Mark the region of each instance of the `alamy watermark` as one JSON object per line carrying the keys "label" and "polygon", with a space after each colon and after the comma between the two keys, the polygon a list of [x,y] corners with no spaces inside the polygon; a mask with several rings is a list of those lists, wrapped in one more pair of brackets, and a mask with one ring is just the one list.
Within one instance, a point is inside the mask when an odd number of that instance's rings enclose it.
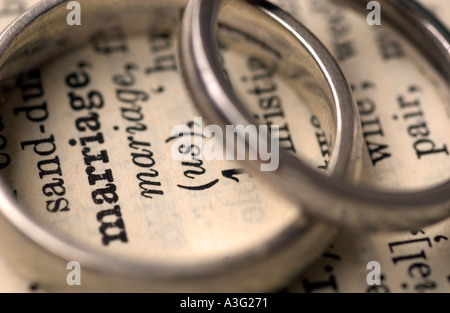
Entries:
{"label": "alamy watermark", "polygon": [[[81,25],[81,4],[77,1],[71,1],[66,5],[66,9],[71,11],[68,13],[66,18],[67,24],[71,26],[76,25],[78,26]],[[368,13],[366,18],[367,24],[372,26],[375,25],[381,25],[381,7],[379,1],[371,1],[367,3],[366,9],[372,11]]]}
{"label": "alamy watermark", "polygon": [[69,1],[71,2],[67,3],[66,9],[71,11],[67,14],[66,21],[69,26],[77,25],[77,26],[81,25],[81,6],[79,2],[77,1]]}
{"label": "alamy watermark", "polygon": [[[214,160],[224,160],[244,160],[248,157],[249,160],[259,160],[263,161],[260,166],[260,171],[274,171],[278,169],[279,163],[279,126],[256,125],[227,125],[225,128],[225,135],[221,126],[215,125],[208,125],[203,128],[201,117],[194,117],[194,121],[184,125],[177,125],[172,128],[171,137],[166,141],[172,143],[171,152],[173,159],[182,161],[199,160],[205,159],[209,161]],[[248,140],[248,144],[241,138],[236,135],[240,133],[244,135]]]}
{"label": "alamy watermark", "polygon": [[66,277],[66,281],[67,285],[72,286],[77,285],[77,286],[81,285],[81,267],[79,262],[75,261],[71,261],[67,263],[66,269],[71,270],[67,275]]}
{"label": "alamy watermark", "polygon": [[372,10],[368,14],[366,18],[366,20],[367,24],[371,26],[376,25],[381,25],[381,7],[379,2],[377,1],[370,1],[369,3],[368,1],[366,8],[368,10]]}
{"label": "alamy watermark", "polygon": [[371,270],[368,274],[366,278],[366,281],[369,286],[372,286],[377,285],[377,286],[381,285],[381,266],[379,262],[375,261],[370,261],[369,263],[368,261],[366,268],[367,270]]}

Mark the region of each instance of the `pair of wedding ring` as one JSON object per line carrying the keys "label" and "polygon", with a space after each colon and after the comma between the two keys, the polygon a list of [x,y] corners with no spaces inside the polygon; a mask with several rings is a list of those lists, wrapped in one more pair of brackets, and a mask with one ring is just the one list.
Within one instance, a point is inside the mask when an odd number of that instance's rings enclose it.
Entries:
{"label": "pair of wedding ring", "polygon": [[[49,0],[41,2],[27,11],[7,28],[0,37],[0,78],[3,96],[9,92],[17,75],[88,41],[92,34],[107,26],[121,25],[127,34],[171,28],[175,29],[179,24],[179,14],[184,9],[179,40],[179,57],[181,72],[193,100],[208,121],[222,125],[253,125],[257,124],[233,90],[223,70],[217,48],[216,31],[219,9],[224,8],[219,20],[224,29],[236,29],[247,42],[246,51],[260,56],[273,66],[307,101],[310,108],[327,128],[329,143],[333,148],[327,174],[320,173],[286,151],[280,150],[279,167],[273,172],[260,172],[262,161],[246,160],[245,167],[255,176],[260,176],[301,207],[307,215],[261,245],[228,260],[216,260],[190,266],[173,266],[131,260],[125,257],[112,258],[87,248],[74,245],[58,238],[29,216],[26,210],[18,205],[7,185],[2,182],[0,192],[0,223],[2,234],[0,244],[8,259],[24,275],[32,279],[37,279],[50,288],[66,288],[65,279],[67,261],[78,260],[83,267],[83,287],[87,290],[208,291],[254,291],[269,290],[280,286],[321,252],[333,233],[321,220],[335,224],[368,230],[387,230],[410,229],[437,222],[450,215],[450,182],[425,190],[406,193],[394,193],[371,190],[358,186],[362,152],[362,136],[358,111],[348,84],[339,67],[323,45],[303,26],[283,10],[266,1],[174,0],[158,1],[154,0],[114,1],[110,0],[80,1],[83,12],[83,26],[74,28],[67,25],[65,17],[67,1]],[[405,0],[380,0],[384,19],[393,25],[418,48],[437,70],[447,87],[450,80],[450,36],[447,30],[415,1]],[[368,1],[362,0],[339,1],[365,12]],[[258,151],[240,127],[239,138],[245,142],[249,150]],[[227,40],[236,40],[231,34]],[[258,139],[265,134],[257,133]]]}

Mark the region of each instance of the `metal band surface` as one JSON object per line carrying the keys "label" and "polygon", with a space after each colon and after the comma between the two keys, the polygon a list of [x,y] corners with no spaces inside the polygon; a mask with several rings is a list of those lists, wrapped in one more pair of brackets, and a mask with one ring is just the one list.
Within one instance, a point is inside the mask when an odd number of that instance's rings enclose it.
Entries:
{"label": "metal band surface", "polygon": [[[412,229],[437,222],[449,216],[450,212],[450,200],[448,193],[450,182],[425,190],[400,193],[392,193],[366,189],[348,181],[341,173],[336,172],[329,177],[318,173],[297,159],[280,150],[280,168],[271,174],[270,179],[279,187],[280,191],[304,204],[309,214],[338,224],[366,230],[387,230]],[[217,22],[218,11],[222,1],[191,0],[185,12],[181,40],[181,52],[182,70],[186,82],[197,105],[211,121],[222,124],[255,124],[246,111],[244,106],[230,88],[219,69],[216,55],[214,26]],[[415,1],[403,0],[386,0],[380,2],[384,18],[397,27],[429,60],[432,65],[436,68],[447,85],[450,81],[450,36],[447,30],[420,6]],[[308,48],[312,57],[319,55],[301,26],[289,15],[270,3],[262,1],[247,1],[260,10],[286,26],[300,42],[309,41]],[[346,120],[346,115],[334,115],[337,127],[334,152],[341,153],[338,149],[357,140],[344,129],[353,125],[354,121]],[[330,89],[336,91],[336,96],[346,94],[346,88],[338,83],[337,72],[328,72],[317,73],[317,76],[325,75],[330,81]],[[364,12],[368,1],[350,1],[339,1],[355,7]],[[352,101],[338,102],[341,110],[351,111]],[[247,162],[255,175],[260,175],[258,169]],[[327,62],[322,70],[332,63],[321,57],[317,62],[323,61]],[[274,44],[272,48],[283,54],[283,50]]]}
{"label": "metal band surface", "polygon": [[[271,240],[240,255],[227,259],[201,263],[194,266],[170,266],[166,264],[134,261],[124,256],[111,257],[64,241],[32,219],[25,208],[19,207],[4,182],[0,182],[0,228],[2,232],[0,243],[3,252],[10,264],[29,279],[38,279],[44,289],[50,291],[62,291],[66,288],[67,262],[75,259],[82,265],[82,283],[80,291],[175,291],[179,292],[190,291],[216,292],[221,291],[267,291],[280,286],[320,254],[335,232],[333,227],[304,218],[293,223]],[[27,11],[0,35],[0,84],[3,98],[13,86],[16,75],[89,41],[90,36],[98,31],[112,26],[121,25],[128,34],[176,28],[182,10],[187,2],[183,0],[157,0],[113,1],[109,0],[79,1],[83,9],[83,27],[69,27],[66,22],[66,5],[68,1],[52,0],[44,1]],[[335,171],[348,172],[348,168],[353,168],[347,157],[352,151],[343,151],[342,162],[335,162]]]}

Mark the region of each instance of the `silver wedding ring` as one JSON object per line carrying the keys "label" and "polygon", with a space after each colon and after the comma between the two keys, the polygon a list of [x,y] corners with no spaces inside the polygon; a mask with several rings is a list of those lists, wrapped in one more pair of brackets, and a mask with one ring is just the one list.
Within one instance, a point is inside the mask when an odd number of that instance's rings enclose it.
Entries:
{"label": "silver wedding ring", "polygon": [[[0,185],[0,224],[3,234],[0,240],[0,245],[7,261],[27,279],[38,282],[47,291],[75,290],[66,283],[67,263],[74,260],[81,264],[82,280],[81,291],[152,291],[165,292],[206,291],[210,292],[267,291],[279,288],[295,274],[320,255],[335,233],[335,228],[313,220],[302,215],[273,236],[240,254],[192,264],[171,265],[163,262],[135,260],[124,255],[112,255],[62,238],[31,217],[27,209],[18,205],[9,187],[1,180]],[[159,1],[153,0],[117,1],[105,0],[79,1],[83,10],[83,23],[81,27],[69,27],[66,22],[66,0],[49,0],[41,2],[27,11],[7,28],[0,37],[0,83],[3,99],[13,89],[16,76],[89,41],[98,31],[121,25],[126,35],[149,31],[158,31],[177,28],[181,11],[188,1],[182,0]],[[329,169],[350,177],[358,174],[360,143],[351,141],[357,132],[356,108],[351,106],[340,107],[339,102],[352,102],[351,93],[339,69],[324,48],[311,35],[307,39],[317,45],[317,53],[327,60],[327,70],[337,77],[339,81],[335,82],[342,90],[329,96],[337,99],[333,106],[324,108],[326,115],[344,115],[346,125],[342,125],[342,134],[349,137],[346,144],[340,144]],[[234,26],[239,31],[256,31],[263,26],[256,19],[252,25]],[[257,16],[260,11],[255,7],[250,7],[248,18]],[[240,19],[239,14],[233,18],[234,11],[230,14],[234,21]],[[288,27],[281,27],[281,32],[288,32]],[[321,81],[327,82],[325,75]]]}
{"label": "silver wedding ring", "polygon": [[[227,1],[220,20],[225,41],[246,40],[244,51],[262,58],[275,69],[296,89],[325,127],[333,150],[325,176],[295,157],[281,150],[279,170],[262,177],[270,184],[278,188],[313,217],[302,215],[272,237],[240,254],[192,264],[172,265],[163,262],[135,260],[124,255],[113,255],[63,239],[34,219],[25,208],[19,205],[5,182],[0,179],[0,246],[8,262],[24,277],[37,281],[48,291],[74,290],[66,284],[67,261],[77,260],[82,266],[82,291],[231,292],[247,292],[270,291],[282,286],[322,252],[335,233],[336,228],[320,221],[316,217],[342,225],[367,229],[388,229],[409,228],[438,221],[450,214],[449,183],[420,192],[399,194],[367,190],[356,186],[361,169],[362,137],[358,112],[349,87],[339,67],[321,43],[303,26],[285,12],[266,1]],[[0,94],[3,100],[14,87],[18,75],[75,48],[87,43],[98,31],[118,26],[123,28],[125,35],[176,29],[180,20],[181,12],[185,9],[180,39],[181,68],[191,96],[209,121],[224,125],[251,125],[256,124],[230,86],[219,60],[215,31],[218,12],[223,1],[209,0],[191,0],[186,8],[187,0],[136,0],[130,1],[108,0],[79,0],[83,11],[83,26],[71,27],[66,24],[67,0],[46,0],[29,9],[0,35]],[[414,2],[401,0],[381,1],[385,16],[395,23],[424,53],[448,84],[450,80],[449,34],[445,29]],[[246,162],[246,169],[259,176],[260,162]],[[365,9],[366,1],[348,1],[343,2]]]}
{"label": "silver wedding ring", "polygon": [[[345,171],[337,171],[326,176],[305,165],[303,161],[281,150],[279,169],[269,174],[258,171],[259,162],[245,162],[254,175],[262,176],[276,186],[285,194],[303,205],[308,214],[337,224],[365,230],[388,230],[411,229],[438,222],[449,216],[450,212],[449,181],[432,188],[411,192],[386,192],[360,187],[345,176]],[[315,62],[315,68],[308,74],[322,81],[322,91],[334,96],[327,99],[329,103],[334,103],[335,107],[329,107],[327,112],[334,112],[332,124],[336,125],[333,154],[337,165],[341,157],[354,159],[356,154],[351,154],[347,144],[354,145],[359,139],[356,133],[355,116],[352,117],[353,103],[347,95],[347,88],[330,58],[322,53],[315,40],[288,14],[267,1],[231,1],[239,3],[240,19],[234,20],[232,24],[252,23],[246,19],[246,12],[253,6],[258,8],[260,19],[265,19],[265,30],[252,35],[262,38],[273,38],[271,42],[264,41],[280,56],[279,67],[287,78],[295,77],[295,68]],[[221,70],[217,54],[216,28],[219,9],[223,4],[225,8],[231,5],[230,1],[210,0],[191,0],[186,9],[182,27],[180,52],[181,68],[186,84],[195,103],[208,120],[221,125],[246,125],[257,124],[251,117],[230,86]],[[406,0],[385,0],[379,1],[383,11],[383,20],[389,21],[416,46],[436,69],[448,88],[450,80],[450,36],[447,30],[418,4],[414,1]],[[279,45],[277,38],[279,26],[289,29],[290,46]],[[368,1],[364,0],[358,1],[338,1],[365,12]],[[306,47],[307,55],[299,52],[296,59],[293,55]],[[245,139],[245,134],[241,131],[240,137]],[[340,96],[346,98],[342,102]]]}

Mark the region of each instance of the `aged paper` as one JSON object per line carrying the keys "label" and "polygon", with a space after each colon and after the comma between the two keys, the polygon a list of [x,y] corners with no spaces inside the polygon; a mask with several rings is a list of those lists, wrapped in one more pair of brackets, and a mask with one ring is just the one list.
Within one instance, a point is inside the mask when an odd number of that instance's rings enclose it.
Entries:
{"label": "aged paper", "polygon": [[[199,159],[202,147],[195,141],[205,124],[194,109],[177,71],[175,37],[168,33],[146,34],[134,37],[123,37],[120,29],[112,29],[118,40],[109,42],[102,39],[51,62],[39,69],[30,70],[20,78],[19,85],[2,107],[1,114],[3,123],[2,138],[6,138],[2,174],[13,190],[18,200],[43,227],[65,241],[113,257],[119,257],[157,264],[180,266],[232,258],[271,239],[300,217],[298,207],[273,191],[270,182],[257,180],[249,175],[239,162]],[[281,108],[258,106],[260,99],[255,96],[255,78],[268,71],[260,61],[251,56],[243,56],[224,47],[222,53],[231,80],[247,101],[256,104],[254,114],[279,116]],[[283,134],[295,152],[295,147],[318,168],[323,160],[315,134],[319,126],[311,124],[311,116],[306,107],[296,106],[285,116],[286,129]],[[295,93],[271,74],[262,84],[273,84],[271,98],[296,99]],[[18,290],[28,288],[40,290],[40,282],[19,282]],[[189,129],[182,135],[172,130],[178,124]],[[173,150],[178,157],[188,155],[192,158],[175,160]],[[5,284],[5,291],[14,291],[16,287]],[[317,243],[317,256],[324,247]]]}
{"label": "aged paper", "polygon": [[[364,19],[344,10],[336,9],[324,1],[298,2],[294,5],[286,0],[285,5],[319,37],[335,56],[353,88],[360,112],[366,144],[366,157],[362,181],[370,186],[394,189],[426,188],[448,179],[450,139],[448,135],[449,116],[444,103],[432,82],[410,58],[410,48],[400,37],[377,26],[368,26]],[[449,244],[449,221],[443,221],[437,225],[409,232],[397,233],[363,234],[342,230],[321,258],[286,290],[293,292],[450,292]],[[446,22],[450,13],[446,1],[423,1],[428,7]],[[381,285],[369,285],[367,279],[372,279],[370,261],[378,261],[381,271]],[[433,155],[421,155],[424,141],[437,150]]]}
{"label": "aged paper", "polygon": [[[15,162],[2,172],[9,180],[20,202],[31,209],[31,214],[58,235],[80,244],[98,248],[110,243],[105,253],[124,253],[135,258],[175,262],[181,258],[185,262],[226,257],[269,238],[298,215],[294,206],[270,190],[270,184],[255,181],[245,173],[224,176],[224,172],[240,169],[240,165],[232,162],[216,161],[201,166],[185,165],[171,158],[169,141],[173,125],[190,123],[198,115],[192,108],[171,59],[174,54],[173,41],[162,36],[150,38],[143,36],[125,40],[130,53],[126,58],[107,58],[88,46],[59,59],[38,71],[28,73],[23,79],[22,86],[41,80],[49,115],[43,126],[27,117],[26,88],[16,91],[11,100],[12,105],[3,108],[1,112],[5,126],[4,134],[10,142],[22,143],[6,150]],[[446,148],[450,143],[447,133],[448,117],[433,85],[407,57],[410,48],[394,34],[367,24],[364,19],[344,10],[336,9],[324,1],[308,1],[278,0],[280,4],[304,22],[324,43],[335,56],[352,86],[360,108],[366,140],[363,183],[376,187],[406,189],[426,187],[448,179],[449,157]],[[342,231],[319,260],[291,285],[285,288],[291,292],[395,292],[448,291],[450,270],[448,266],[448,221],[438,225],[409,233],[365,235]],[[80,132],[75,121],[81,118],[90,118],[95,123],[95,114],[100,115],[102,133],[106,139],[99,150],[92,150],[92,156],[105,150],[114,165],[100,169],[112,171],[112,183],[117,190],[124,226],[114,239],[98,232],[99,225],[96,215],[103,205],[95,203],[90,196],[93,190],[86,178],[86,171],[90,165],[85,162]],[[293,91],[281,84],[276,85],[286,113],[293,145],[301,156],[309,159],[314,166],[321,166],[323,160],[310,114],[305,107],[292,104],[298,100]],[[252,72],[248,67],[249,58],[225,49],[223,53],[226,67],[233,84],[250,104],[258,100],[249,92]],[[19,277],[0,260],[0,292],[43,291],[38,282],[28,282]],[[64,194],[42,189],[49,183],[62,182],[46,174],[44,183],[36,167],[39,162],[54,161],[56,156],[61,166]],[[0,27],[4,27],[23,9],[30,6],[34,1],[4,1]],[[369,286],[365,279],[370,272],[366,267],[371,260],[381,264],[382,282],[381,286]],[[435,152],[418,159],[418,152],[427,150],[408,130],[415,125]],[[80,97],[86,96],[99,106],[100,98],[105,107],[90,111],[77,109]],[[442,17],[450,16],[445,0],[425,3]],[[90,84],[81,87],[68,83],[68,77],[78,73],[89,75]],[[144,55],[151,58],[168,57],[165,70],[157,70],[156,64],[140,62]],[[39,155],[33,149],[45,141],[57,150],[48,156]],[[157,54],[151,48],[167,39],[170,47]],[[413,112],[404,110],[399,102],[417,102]],[[137,106],[130,107],[125,100],[127,96],[137,99]],[[9,128],[7,122],[13,120],[28,126]],[[213,185],[200,193],[192,192],[189,188]],[[404,119],[405,114],[418,112],[419,118]],[[122,82],[133,77],[133,86],[124,87]],[[157,71],[158,75],[146,75],[146,70]],[[143,190],[140,185],[143,178],[148,182]],[[144,127],[149,130],[145,137],[140,130]],[[125,239],[132,244],[116,245]],[[126,209],[131,205],[142,209]],[[98,131],[85,134],[95,136]]]}

